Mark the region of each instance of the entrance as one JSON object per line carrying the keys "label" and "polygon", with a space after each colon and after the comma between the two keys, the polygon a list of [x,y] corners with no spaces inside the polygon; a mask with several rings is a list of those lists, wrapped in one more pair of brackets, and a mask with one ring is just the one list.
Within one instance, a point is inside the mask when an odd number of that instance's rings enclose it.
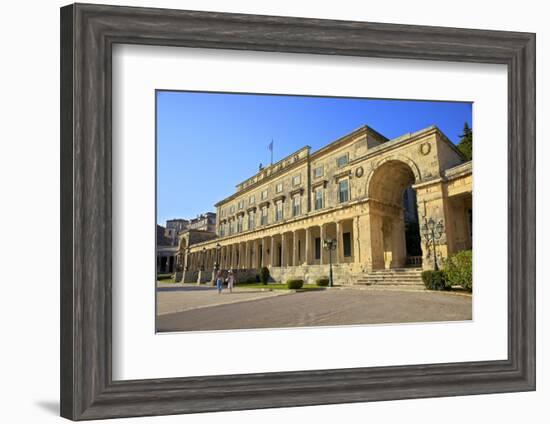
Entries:
{"label": "entrance", "polygon": [[385,161],[378,166],[368,181],[369,210],[371,229],[372,269],[399,268],[407,266],[421,266],[422,260],[422,253],[415,191],[412,187],[416,180],[418,172],[413,171],[417,167],[405,157],[404,160],[393,159]]}
{"label": "entrance", "polygon": [[405,232],[406,254],[407,256],[406,265],[413,267],[421,267],[422,261],[421,239],[419,225],[417,201],[415,190],[409,186],[404,190],[403,197]]}

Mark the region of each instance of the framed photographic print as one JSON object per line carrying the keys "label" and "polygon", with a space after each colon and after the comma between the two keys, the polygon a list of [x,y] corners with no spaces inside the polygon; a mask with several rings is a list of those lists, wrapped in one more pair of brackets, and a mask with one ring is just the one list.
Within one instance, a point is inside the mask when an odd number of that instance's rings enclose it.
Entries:
{"label": "framed photographic print", "polygon": [[61,414],[79,420],[535,390],[535,35],[526,33],[77,4],[61,8]]}

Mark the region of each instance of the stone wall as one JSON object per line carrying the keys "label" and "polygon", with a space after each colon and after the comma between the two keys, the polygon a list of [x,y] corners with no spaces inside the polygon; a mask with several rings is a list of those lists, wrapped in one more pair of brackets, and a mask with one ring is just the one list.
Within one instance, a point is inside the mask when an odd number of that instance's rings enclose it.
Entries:
{"label": "stone wall", "polygon": [[[315,284],[317,279],[322,278],[328,278],[329,274],[329,265],[306,265],[308,266],[286,267],[275,267],[269,270],[273,281],[285,283],[287,280],[296,278],[299,279],[303,279],[306,284]],[[357,274],[353,269],[352,264],[335,264],[333,267],[333,280],[335,285],[353,285],[357,278]]]}

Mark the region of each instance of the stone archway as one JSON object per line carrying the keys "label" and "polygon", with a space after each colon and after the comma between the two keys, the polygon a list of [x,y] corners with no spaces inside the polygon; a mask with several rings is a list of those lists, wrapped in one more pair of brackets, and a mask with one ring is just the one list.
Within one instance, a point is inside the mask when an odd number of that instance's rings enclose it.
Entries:
{"label": "stone archway", "polygon": [[406,266],[413,251],[419,262],[421,255],[417,253],[421,249],[419,235],[413,241],[406,239],[413,234],[418,234],[418,221],[416,201],[412,186],[420,180],[420,173],[415,163],[410,159],[399,156],[382,159],[368,176],[366,184],[366,191],[369,203],[369,215],[371,235],[372,269],[397,268]]}

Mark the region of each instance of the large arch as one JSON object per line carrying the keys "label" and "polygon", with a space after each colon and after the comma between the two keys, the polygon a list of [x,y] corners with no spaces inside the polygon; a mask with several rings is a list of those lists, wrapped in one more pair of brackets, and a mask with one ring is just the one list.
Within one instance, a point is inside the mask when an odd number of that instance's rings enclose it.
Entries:
{"label": "large arch", "polygon": [[412,187],[415,183],[419,182],[421,177],[417,166],[411,159],[396,155],[384,159],[378,162],[369,175],[366,182],[366,193],[369,200],[369,209],[371,233],[372,269],[391,268],[400,268],[412,262],[420,262],[421,250],[418,226],[418,219],[415,193]]}
{"label": "large arch", "polygon": [[366,181],[366,189],[365,193],[370,197],[370,192],[372,185],[373,187],[372,181],[375,176],[380,173],[381,170],[388,169],[386,165],[392,166],[397,169],[403,170],[413,176],[413,183],[419,183],[421,180],[421,174],[418,166],[413,160],[405,156],[396,154],[384,158],[377,162],[368,175]]}

